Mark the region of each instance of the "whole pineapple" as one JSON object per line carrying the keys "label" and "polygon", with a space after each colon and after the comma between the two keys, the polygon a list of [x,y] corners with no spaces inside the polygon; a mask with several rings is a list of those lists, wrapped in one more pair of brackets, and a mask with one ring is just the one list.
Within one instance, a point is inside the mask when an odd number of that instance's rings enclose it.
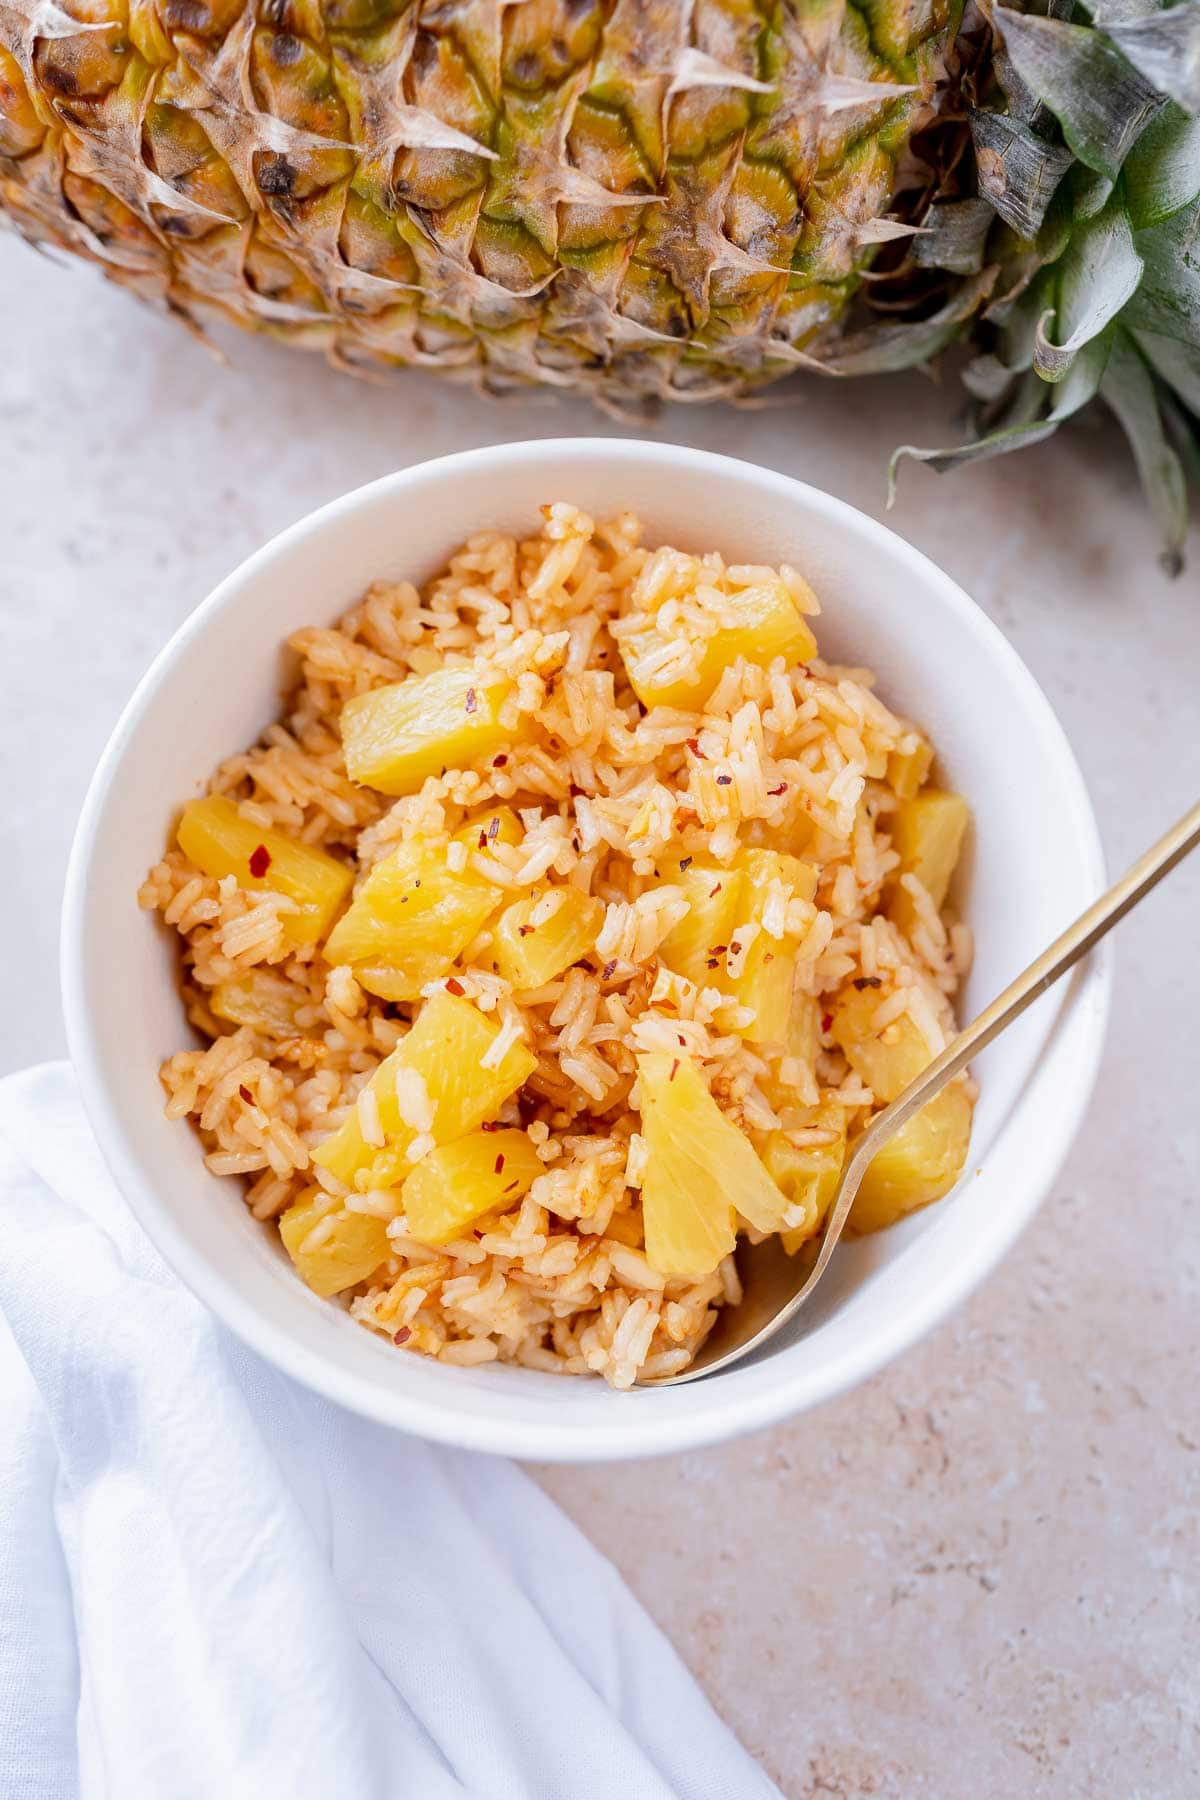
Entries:
{"label": "whole pineapple", "polygon": [[1186,524],[1185,469],[1200,457],[1200,127],[1200,0],[1159,11],[1146,0],[1109,0],[1088,19],[1060,0],[1044,15],[999,9],[963,20],[956,0],[235,0],[0,0],[0,203],[24,235],[89,256],[117,280],[195,323],[209,310],[363,369],[425,365],[501,390],[530,383],[582,390],[626,412],[660,398],[703,400],[743,393],[802,367],[844,375],[921,363],[969,332],[979,351],[965,372],[985,435],[957,452],[918,452],[939,464],[1039,438],[1097,393],[1122,417],[1176,564]]}

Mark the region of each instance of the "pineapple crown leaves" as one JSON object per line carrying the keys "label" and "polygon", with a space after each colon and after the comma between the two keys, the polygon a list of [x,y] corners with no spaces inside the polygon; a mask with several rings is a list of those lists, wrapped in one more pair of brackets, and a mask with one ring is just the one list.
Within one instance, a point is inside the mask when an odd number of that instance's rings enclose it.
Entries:
{"label": "pineapple crown leaves", "polygon": [[[954,272],[973,271],[977,354],[963,375],[975,403],[976,437],[945,450],[900,446],[888,472],[891,497],[901,458],[923,461],[939,471],[1040,442],[1097,397],[1114,414],[1127,436],[1162,542],[1164,568],[1178,574],[1187,528],[1187,489],[1200,476],[1200,0],[1158,9],[1153,0],[1101,0],[1088,18],[1069,0],[1053,0],[1043,14],[994,5],[990,22],[999,42],[991,103],[973,108],[970,121],[979,191],[995,217],[960,211],[971,202],[933,202],[913,261]],[[835,372],[864,372],[919,364],[956,334],[927,321],[877,327],[838,347]],[[961,316],[968,286],[941,313]]]}

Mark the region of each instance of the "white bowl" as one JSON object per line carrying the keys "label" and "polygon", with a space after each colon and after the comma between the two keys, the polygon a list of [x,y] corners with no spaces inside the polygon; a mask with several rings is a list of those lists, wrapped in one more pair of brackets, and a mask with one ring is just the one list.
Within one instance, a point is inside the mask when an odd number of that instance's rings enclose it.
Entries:
{"label": "white bowl", "polygon": [[1004,637],[949,578],[890,531],[829,496],[765,469],[697,451],[646,442],[580,439],[487,448],[411,468],[345,496],[283,533],[236,570],[185,623],[140,683],[97,769],[74,842],[63,918],[63,983],[70,1044],[90,1118],[120,1187],[165,1258],[234,1333],[300,1381],[362,1414],[447,1443],[538,1459],[599,1460],[675,1451],[715,1442],[816,1405],[869,1376],[934,1326],[999,1260],[1044,1195],[1068,1150],[1094,1079],[1108,1010],[1109,963],[1102,953],[1045,999],[978,1060],[981,1089],[968,1174],[952,1197],[887,1233],[841,1247],[815,1305],[756,1359],[698,1384],[615,1395],[605,1385],[494,1365],[466,1370],[399,1353],[301,1285],[271,1230],[249,1217],[238,1184],[208,1175],[192,1131],[164,1118],[158,1064],[187,1040],[169,934],[135,904],[137,885],[162,852],[175,813],[221,759],[252,740],[277,713],[283,639],[300,624],[331,621],[375,578],[427,578],[467,533],[491,526],[529,531],[540,504],[563,497],[599,516],[630,506],[642,515],[648,538],[764,564],[788,560],[806,573],[824,602],[819,638],[826,653],[875,667],[886,699],[930,728],[946,779],[970,799],[977,824],[960,895],[978,947],[964,1006],[975,1012],[1101,891],[1104,871],[1095,822],[1073,753],[1044,696]]}

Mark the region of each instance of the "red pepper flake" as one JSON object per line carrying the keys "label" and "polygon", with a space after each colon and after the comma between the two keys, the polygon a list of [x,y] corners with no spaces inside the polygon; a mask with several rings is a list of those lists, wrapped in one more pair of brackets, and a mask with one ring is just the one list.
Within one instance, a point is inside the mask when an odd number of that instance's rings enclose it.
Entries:
{"label": "red pepper flake", "polygon": [[421,888],[421,878],[415,878],[414,883],[414,888]]}
{"label": "red pepper flake", "polygon": [[241,1098],[246,1104],[254,1104],[254,1097],[250,1089],[244,1084],[240,1084],[238,1091]]}
{"label": "red pepper flake", "polygon": [[870,989],[882,987],[882,979],[876,976],[864,977],[855,979],[852,984],[856,990],[861,991],[865,989]]}
{"label": "red pepper flake", "polygon": [[709,892],[709,898],[713,898],[721,892],[723,884],[719,881]]}
{"label": "red pepper flake", "polygon": [[500,826],[499,815],[493,815],[489,823],[487,830],[487,836],[489,841],[493,841],[498,837]]}
{"label": "red pepper flake", "polygon": [[480,1129],[484,1132],[494,1132],[503,1128],[498,1121],[486,1121],[481,1124]]}
{"label": "red pepper flake", "polygon": [[821,1026],[823,1032],[829,1032],[833,1022],[833,1013],[826,1013],[822,1015]]}
{"label": "red pepper flake", "polygon": [[473,714],[476,712],[478,703],[475,689],[472,687],[467,690],[465,698],[465,710],[467,714]]}
{"label": "red pepper flake", "polygon": [[532,934],[536,928],[531,925],[526,924],[519,927],[519,936],[523,938],[528,935]]}
{"label": "red pepper flake", "polygon": [[249,864],[250,874],[257,879],[262,879],[271,865],[271,856],[265,844],[259,844],[250,855]]}
{"label": "red pepper flake", "polygon": [[508,760],[507,754],[502,753],[494,757],[492,767],[501,768],[505,766]]}
{"label": "red pepper flake", "polygon": [[720,943],[709,947],[709,955],[713,957],[719,956],[727,951],[728,947],[725,943]]}
{"label": "red pepper flake", "polygon": [[716,784],[721,786],[730,785],[732,781],[732,776],[728,774],[720,774],[716,776]]}
{"label": "red pepper flake", "polygon": [[681,859],[679,866],[681,873],[686,871],[691,866],[693,859],[690,855]]}
{"label": "red pepper flake", "polygon": [[695,738],[689,738],[686,742],[686,747],[695,755],[700,755],[698,740]]}
{"label": "red pepper flake", "polygon": [[673,1082],[680,1066],[680,1059],[677,1058],[673,1060],[669,1076],[669,1081]]}
{"label": "red pepper flake", "polygon": [[412,1337],[412,1331],[410,1327],[404,1326],[397,1330],[393,1335],[393,1343],[397,1345],[403,1345]]}
{"label": "red pepper flake", "polygon": [[602,970],[602,979],[607,980],[611,978],[618,965],[618,961],[614,958],[605,963]]}
{"label": "red pepper flake", "polygon": [[718,967],[718,959],[715,957],[710,957],[706,959],[706,966],[710,969],[714,969]]}
{"label": "red pepper flake", "polygon": [[731,941],[729,948],[731,954],[738,955],[741,953],[741,946],[735,941]]}
{"label": "red pepper flake", "polygon": [[479,835],[478,842],[478,848],[481,850],[486,850],[488,843],[487,833],[481,828]]}
{"label": "red pepper flake", "polygon": [[768,951],[766,951],[763,958],[764,966],[775,959],[775,953]]}
{"label": "red pepper flake", "polygon": [[452,977],[447,979],[445,986],[450,993],[457,996],[463,996],[465,992],[464,985],[456,978]]}
{"label": "red pepper flake", "polygon": [[769,795],[773,797],[777,797],[785,794],[788,790],[788,783],[782,783],[768,791]]}
{"label": "red pepper flake", "polygon": [[503,1190],[506,1195],[516,1192],[520,1186],[519,1180],[514,1180]]}
{"label": "red pepper flake", "polygon": [[501,1174],[505,1161],[505,1157],[503,1153],[499,1153],[495,1159],[494,1168],[494,1174]]}

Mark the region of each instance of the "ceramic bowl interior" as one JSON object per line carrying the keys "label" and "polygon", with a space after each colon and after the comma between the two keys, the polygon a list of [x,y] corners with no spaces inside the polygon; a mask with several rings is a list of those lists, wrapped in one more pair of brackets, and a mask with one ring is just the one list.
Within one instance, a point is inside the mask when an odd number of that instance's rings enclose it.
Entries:
{"label": "ceramic bowl interior", "polygon": [[695,1385],[614,1395],[602,1384],[493,1365],[468,1371],[397,1353],[298,1282],[273,1232],[248,1216],[237,1184],[209,1176],[190,1130],[163,1118],[158,1063],[188,1040],[178,1001],[173,940],[134,900],[140,879],[161,853],[178,809],[222,758],[253,739],[277,713],[285,637],[304,622],[331,622],[374,578],[429,577],[467,533],[489,526],[529,532],[540,504],[563,497],[598,515],[631,506],[643,517],[647,541],[722,551],[730,560],[796,564],[823,599],[819,638],[825,654],[874,667],[885,699],[929,728],[940,755],[940,776],[970,798],[976,820],[957,895],[978,945],[964,1006],[976,1011],[1093,898],[1104,882],[1096,829],[1077,765],[1045,698],[1004,638],[951,580],[891,532],[820,492],[754,466],[670,446],[592,439],[489,448],[405,471],[345,497],[287,531],[237,570],[189,619],[140,685],[99,767],[76,838],[64,917],[63,976],[71,1044],[90,1114],[120,1186],[167,1260],[235,1332],[296,1377],[349,1407],[417,1433],[471,1447],[547,1459],[600,1459],[668,1451],[718,1440],[820,1402],[873,1372],[928,1330],[992,1268],[1043,1195],[1067,1149],[1095,1074],[1106,1009],[1108,965],[1102,956],[1046,998],[978,1061],[981,1090],[968,1173],[950,1199],[883,1235],[842,1247],[815,1305],[754,1361]]}

